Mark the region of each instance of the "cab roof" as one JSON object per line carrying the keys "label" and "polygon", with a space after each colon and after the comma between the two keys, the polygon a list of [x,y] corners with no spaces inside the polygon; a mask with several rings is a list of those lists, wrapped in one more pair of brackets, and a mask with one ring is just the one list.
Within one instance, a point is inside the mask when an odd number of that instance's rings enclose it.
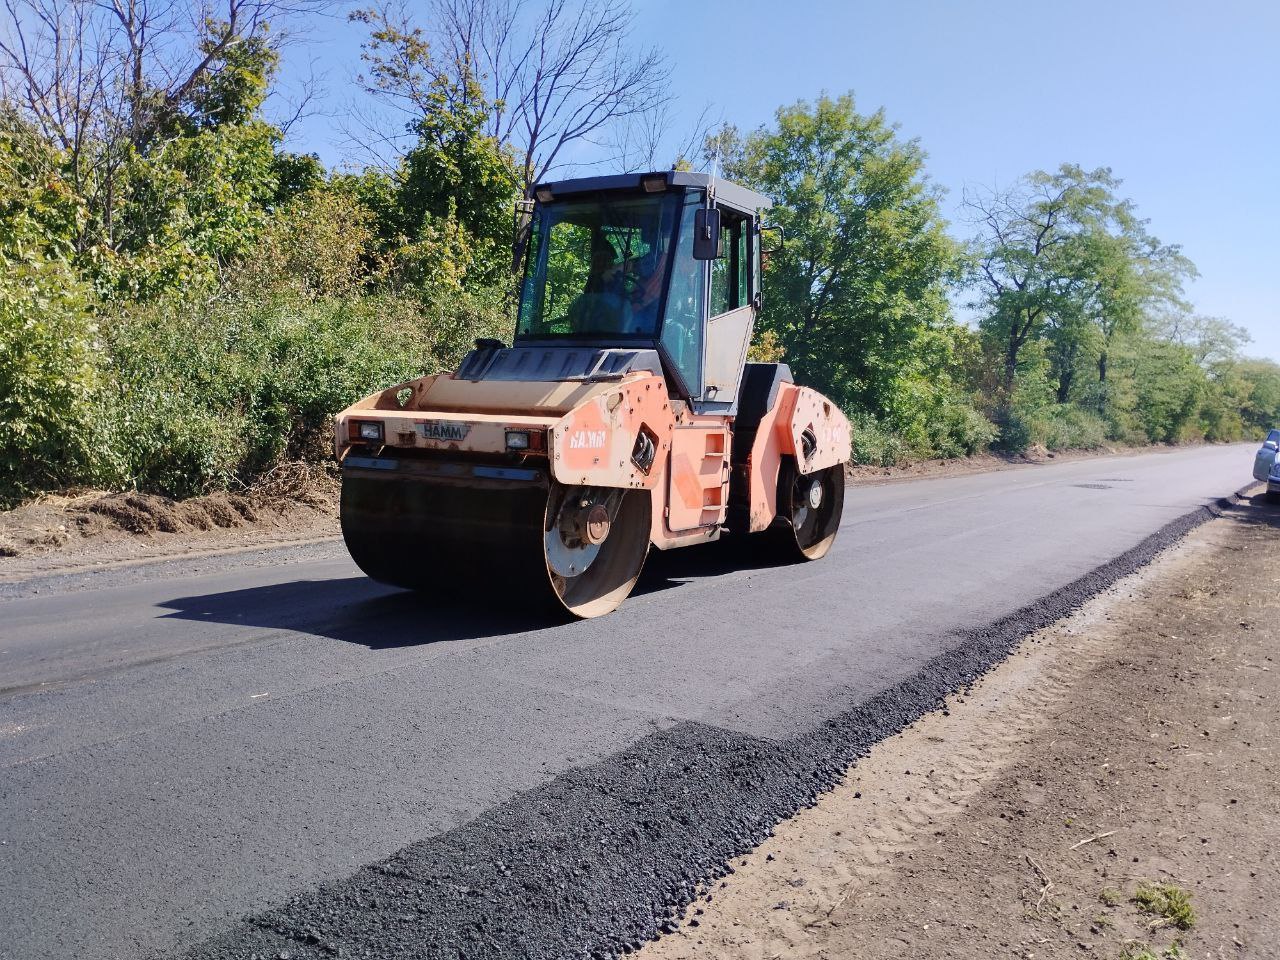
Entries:
{"label": "cab roof", "polygon": [[536,185],[535,191],[550,189],[553,198],[592,192],[620,190],[641,190],[645,181],[652,183],[657,178],[662,177],[668,187],[684,187],[705,190],[714,185],[715,196],[718,203],[749,214],[771,207],[771,200],[765,196],[721,178],[704,173],[680,171],[653,171],[655,172],[622,174],[544,182]]}

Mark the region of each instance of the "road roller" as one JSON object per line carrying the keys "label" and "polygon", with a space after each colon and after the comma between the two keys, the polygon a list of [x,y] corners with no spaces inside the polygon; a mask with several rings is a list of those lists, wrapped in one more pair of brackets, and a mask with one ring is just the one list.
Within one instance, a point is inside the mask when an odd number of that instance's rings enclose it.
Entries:
{"label": "road roller", "polygon": [[538,184],[527,224],[528,244],[511,344],[480,339],[455,371],[395,384],[356,403],[335,417],[335,451],[341,466],[341,529],[351,556],[368,577],[387,584],[425,592],[443,601],[473,596],[490,605],[526,604],[582,619],[614,611],[635,586],[649,552],[706,543],[730,535],[803,562],[828,553],[841,523],[851,426],[836,405],[813,389],[795,383],[787,364],[746,362],[762,301],[762,220],[770,204],[765,196],[706,174],[673,171],[574,179]]}

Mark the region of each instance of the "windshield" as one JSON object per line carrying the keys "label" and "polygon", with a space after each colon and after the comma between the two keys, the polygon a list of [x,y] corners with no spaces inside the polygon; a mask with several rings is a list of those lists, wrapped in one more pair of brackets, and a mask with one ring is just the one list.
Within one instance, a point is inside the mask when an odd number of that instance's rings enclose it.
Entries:
{"label": "windshield", "polygon": [[538,207],[534,215],[520,303],[517,337],[656,336],[681,197],[677,191],[660,194],[561,201]]}

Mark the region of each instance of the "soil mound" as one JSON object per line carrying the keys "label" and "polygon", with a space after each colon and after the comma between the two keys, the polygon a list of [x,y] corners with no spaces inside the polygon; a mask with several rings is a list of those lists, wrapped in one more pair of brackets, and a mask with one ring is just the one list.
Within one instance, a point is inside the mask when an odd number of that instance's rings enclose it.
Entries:
{"label": "soil mound", "polygon": [[304,535],[316,527],[327,532],[337,511],[338,480],[329,468],[296,461],[280,465],[240,492],[219,491],[183,500],[137,491],[108,493],[92,491],[42,498],[0,515],[0,557],[23,557],[55,551],[66,552],[119,541],[133,537],[151,545],[160,540],[205,540],[220,533],[260,529],[266,534],[285,535],[292,531]]}

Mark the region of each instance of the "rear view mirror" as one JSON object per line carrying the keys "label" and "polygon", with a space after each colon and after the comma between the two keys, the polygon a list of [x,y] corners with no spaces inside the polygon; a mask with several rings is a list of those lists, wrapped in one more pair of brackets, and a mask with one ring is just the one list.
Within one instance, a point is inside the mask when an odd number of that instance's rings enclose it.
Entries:
{"label": "rear view mirror", "polygon": [[695,211],[695,228],[693,250],[693,257],[697,260],[713,260],[720,257],[720,241],[721,233],[719,209],[702,207]]}

